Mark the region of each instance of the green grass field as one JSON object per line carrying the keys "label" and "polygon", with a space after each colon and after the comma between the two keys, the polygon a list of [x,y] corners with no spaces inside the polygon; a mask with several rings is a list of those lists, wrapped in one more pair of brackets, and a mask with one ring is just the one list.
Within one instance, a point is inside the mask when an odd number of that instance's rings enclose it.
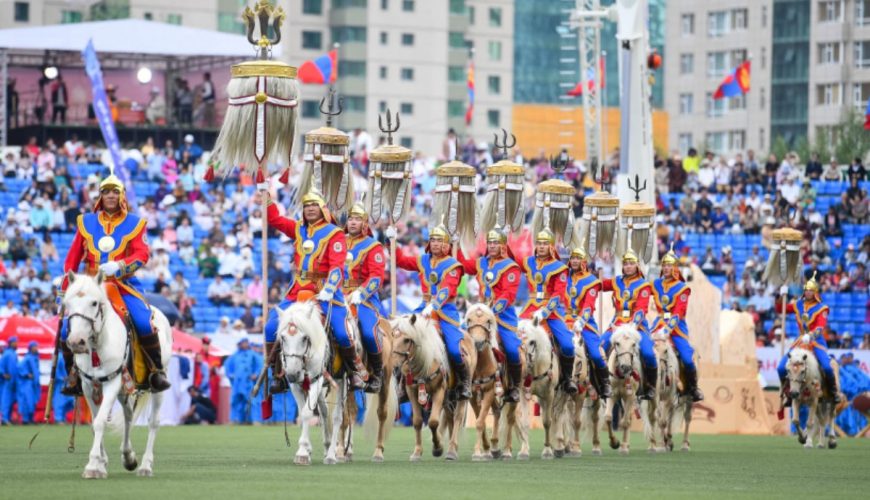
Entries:
{"label": "green grass field", "polygon": [[[76,452],[66,453],[69,427],[45,427],[31,450],[26,447],[36,427],[3,427],[0,431],[0,498],[145,498],[153,500],[184,498],[329,498],[333,499],[444,498],[577,498],[600,493],[606,498],[641,497],[841,497],[866,495],[870,484],[870,440],[841,440],[837,450],[803,450],[792,437],[709,436],[697,435],[692,439],[692,452],[647,455],[641,435],[634,435],[632,456],[622,457],[607,449],[602,457],[591,457],[588,443],[584,443],[584,457],[544,461],[539,458],[543,439],[542,431],[532,432],[532,461],[473,463],[469,460],[474,437],[470,430],[461,443],[461,461],[450,463],[431,457],[429,439],[424,440],[426,455],[421,463],[411,464],[406,461],[413,445],[413,430],[397,428],[388,440],[385,464],[372,464],[368,460],[373,446],[358,434],[354,463],[322,466],[323,450],[315,446],[314,465],[305,468],[292,465],[298,428],[291,428],[293,449],[285,446],[281,427],[229,427],[183,427],[161,429],[157,443],[154,478],[144,479],[123,470],[119,453],[120,436],[110,435],[106,441],[110,459],[108,481],[86,481],[80,478],[91,442],[89,428],[79,428]],[[145,428],[136,428],[133,443],[140,458],[146,435]],[[320,429],[312,430],[313,442],[320,442]]]}

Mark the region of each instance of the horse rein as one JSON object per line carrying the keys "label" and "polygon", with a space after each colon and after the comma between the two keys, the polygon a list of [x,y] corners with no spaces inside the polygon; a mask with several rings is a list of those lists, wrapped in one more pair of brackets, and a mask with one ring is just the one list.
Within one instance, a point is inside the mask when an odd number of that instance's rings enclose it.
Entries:
{"label": "horse rein", "polygon": [[[532,381],[536,382],[552,375],[554,355],[553,351],[551,349],[550,356],[550,363],[548,369],[544,372],[538,375],[531,375]],[[527,351],[526,354],[527,359],[527,363],[530,368],[534,366],[533,351]]]}
{"label": "horse rein", "polygon": [[[100,331],[96,327],[96,323],[98,319],[102,321],[101,329],[105,326],[104,305],[101,301],[98,305],[97,315],[92,318],[80,313],[72,313],[66,317],[68,322],[75,318],[80,318],[86,321],[90,325],[91,333],[88,338],[92,352],[97,341]],[[129,352],[131,332],[127,331],[127,340],[124,352],[124,357],[117,369],[104,376],[99,377],[89,374],[76,364],[76,367],[82,376],[90,381],[95,381],[99,383],[105,383],[113,379],[121,373],[127,363]]]}
{"label": "horse rein", "polygon": [[[634,355],[635,353],[631,351],[616,354],[616,360],[618,360],[621,356],[628,355],[630,356],[630,360],[629,364],[634,367]],[[621,370],[619,365],[617,363],[616,367],[615,374],[619,379],[625,379],[629,374],[623,374]]]}

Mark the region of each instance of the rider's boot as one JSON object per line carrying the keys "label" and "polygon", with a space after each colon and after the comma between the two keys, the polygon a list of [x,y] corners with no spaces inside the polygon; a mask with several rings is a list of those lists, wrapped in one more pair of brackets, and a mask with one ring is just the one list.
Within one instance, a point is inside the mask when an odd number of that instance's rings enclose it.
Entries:
{"label": "rider's boot", "polygon": [[783,402],[783,406],[786,407],[790,406],[792,404],[792,400],[790,396],[790,392],[789,381],[787,377],[780,376],[780,389],[781,399]]}
{"label": "rider's boot", "polygon": [[698,386],[698,382],[697,369],[686,368],[685,373],[686,385],[685,392],[691,396],[693,402],[699,402],[703,400],[704,396]]}
{"label": "rider's boot", "polygon": [[284,376],[278,353],[273,351],[275,342],[265,342],[265,354],[270,357],[267,362],[271,364],[272,374],[269,390],[270,394],[278,394],[286,392],[289,388],[286,380]]}
{"label": "rider's boot", "polygon": [[609,371],[606,365],[600,368],[596,367],[596,377],[599,387],[596,387],[600,398],[607,399],[612,396]]}
{"label": "rider's boot", "polygon": [[366,385],[366,380],[369,376],[361,359],[357,354],[355,346],[352,345],[347,347],[338,346],[338,353],[351,376],[351,385],[353,389],[365,389]]}
{"label": "rider's boot", "polygon": [[456,394],[458,400],[467,400],[471,398],[471,374],[464,359],[461,364],[451,364],[451,367],[454,373],[457,378],[455,394]]}
{"label": "rider's boot", "polygon": [[823,375],[824,384],[826,392],[830,395],[835,405],[841,403],[841,397],[839,392],[836,386],[836,381],[831,377],[825,376]]}
{"label": "rider's boot", "polygon": [[559,355],[559,364],[560,370],[558,387],[568,395],[574,395],[578,393],[578,386],[573,382],[574,360],[574,356],[570,357]]}
{"label": "rider's boot", "polygon": [[508,389],[504,396],[504,402],[516,403],[520,401],[520,389],[522,382],[522,364],[505,363],[508,378]]}
{"label": "rider's boot", "polygon": [[68,346],[66,342],[61,342],[62,355],[68,375],[65,380],[65,384],[61,391],[61,393],[67,396],[78,396],[83,395],[81,383],[80,379],[77,373],[77,369],[74,363],[74,355]]}
{"label": "rider's boot", "polygon": [[368,358],[371,369],[369,373],[369,377],[364,390],[368,393],[379,393],[381,390],[383,382],[384,372],[382,360],[380,353],[369,353]]}
{"label": "rider's boot", "polygon": [[139,337],[140,344],[152,363],[153,369],[149,379],[151,387],[153,392],[161,392],[167,390],[171,385],[165,373],[162,361],[162,353],[159,336],[156,331],[150,335]]}
{"label": "rider's boot", "polygon": [[642,366],[643,374],[643,383],[639,395],[640,399],[649,401],[654,399],[657,382],[657,367]]}

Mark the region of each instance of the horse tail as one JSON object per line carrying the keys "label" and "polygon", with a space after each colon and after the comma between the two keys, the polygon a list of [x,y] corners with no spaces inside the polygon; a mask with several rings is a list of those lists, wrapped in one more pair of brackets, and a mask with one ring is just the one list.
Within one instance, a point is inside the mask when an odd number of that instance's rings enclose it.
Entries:
{"label": "horse tail", "polygon": [[151,397],[151,393],[146,391],[147,392],[140,392],[138,396],[134,398],[133,415],[132,421],[135,423],[140,417],[146,408],[150,407]]}
{"label": "horse tail", "polygon": [[656,430],[654,423],[655,401],[641,401],[640,408],[641,419],[643,424],[643,430],[645,439],[648,441],[655,439]]}
{"label": "horse tail", "polygon": [[[366,394],[366,411],[363,426],[363,430],[365,438],[370,441],[376,441],[380,424],[378,413],[379,394]],[[387,401],[385,406],[386,416],[384,426],[384,440],[386,441],[394,425],[395,418],[398,411],[397,385],[396,376],[387,376],[383,383],[389,384],[387,395]]]}

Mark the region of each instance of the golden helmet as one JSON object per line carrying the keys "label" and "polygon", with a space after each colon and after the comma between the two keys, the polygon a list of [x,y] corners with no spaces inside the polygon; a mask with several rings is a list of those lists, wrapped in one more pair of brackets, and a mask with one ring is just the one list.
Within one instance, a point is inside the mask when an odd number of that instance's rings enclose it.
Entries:
{"label": "golden helmet", "polygon": [[440,240],[446,242],[450,240],[450,235],[448,230],[446,226],[442,223],[431,230],[429,236],[429,240]]}
{"label": "golden helmet", "polygon": [[489,242],[497,242],[503,244],[507,243],[507,237],[505,233],[501,231],[498,226],[487,232],[486,241]]}
{"label": "golden helmet", "polygon": [[622,258],[622,262],[634,262],[638,264],[639,260],[637,255],[633,250],[629,249],[623,254]]}
{"label": "golden helmet", "polygon": [[551,230],[545,228],[540,231],[536,234],[535,242],[543,242],[547,243],[551,245],[555,243],[555,236]]}
{"label": "golden helmet", "polygon": [[302,206],[312,203],[316,204],[322,209],[326,206],[326,202],[320,193],[316,189],[312,189],[302,197]]}
{"label": "golden helmet", "polygon": [[365,222],[369,218],[365,208],[362,203],[355,203],[351,208],[348,215],[351,216],[356,216],[361,217]]}
{"label": "golden helmet", "polygon": [[114,173],[110,173],[110,175],[103,180],[100,184],[100,191],[108,189],[115,188],[119,190],[123,195],[125,192],[125,188],[124,184]]}
{"label": "golden helmet", "polygon": [[679,263],[679,257],[675,254],[673,242],[671,242],[670,246],[670,250],[664,255],[661,261],[662,264],[673,264],[675,265]]}
{"label": "golden helmet", "polygon": [[805,283],[804,287],[804,291],[808,291],[819,292],[819,285],[815,278],[816,278],[816,273],[814,270],[813,276]]}
{"label": "golden helmet", "polygon": [[585,249],[584,249],[582,245],[572,249],[570,255],[571,258],[576,257],[584,261],[588,260],[588,255]]}

